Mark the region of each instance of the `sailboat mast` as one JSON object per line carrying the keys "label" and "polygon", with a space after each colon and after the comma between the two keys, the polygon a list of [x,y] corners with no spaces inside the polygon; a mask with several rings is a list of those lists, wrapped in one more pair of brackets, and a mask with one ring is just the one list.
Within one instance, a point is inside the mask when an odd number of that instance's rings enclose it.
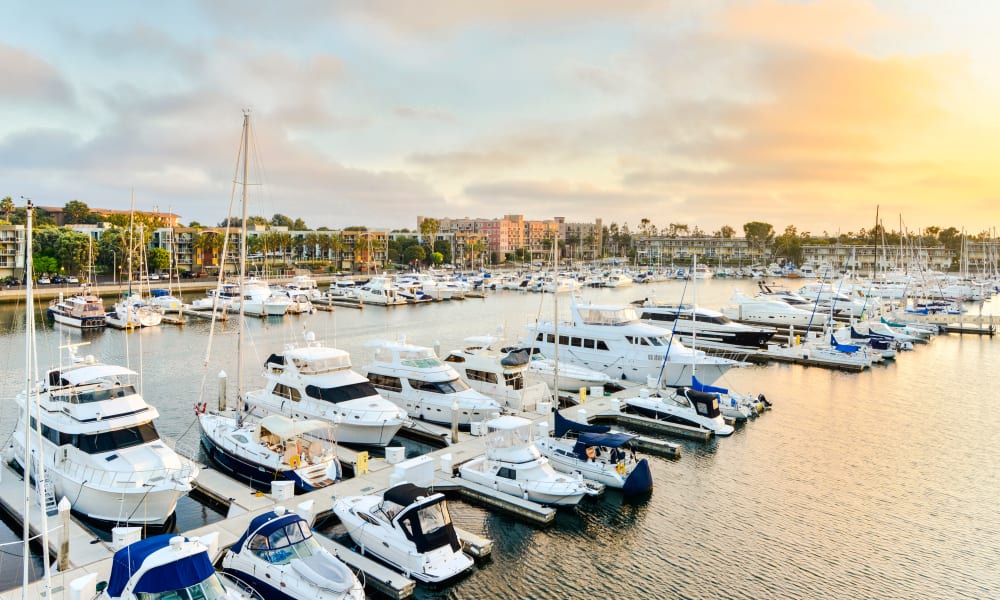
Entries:
{"label": "sailboat mast", "polygon": [[25,318],[25,382],[24,423],[25,430],[23,467],[25,472],[23,485],[24,501],[23,552],[22,599],[27,599],[27,588],[30,581],[29,575],[30,537],[29,519],[30,503],[30,482],[31,446],[30,405],[32,385],[33,303],[32,233],[33,205],[29,198],[26,207],[25,259],[24,278],[26,285]]}
{"label": "sailboat mast", "polygon": [[554,315],[553,327],[554,335],[553,377],[555,401],[555,408],[558,409],[559,405],[559,346],[558,323],[559,316],[558,309],[558,296],[559,288],[558,277],[557,258],[558,233],[554,236],[553,265],[553,293]]}
{"label": "sailboat mast", "polygon": [[240,243],[240,253],[239,270],[241,299],[240,303],[237,354],[238,352],[237,379],[237,423],[241,425],[242,417],[242,409],[244,386],[243,359],[244,327],[245,314],[244,310],[246,297],[244,289],[246,269],[246,243],[248,210],[247,206],[248,196],[248,186],[247,181],[248,167],[249,132],[250,113],[247,109],[244,113],[243,134],[242,196],[242,217]]}

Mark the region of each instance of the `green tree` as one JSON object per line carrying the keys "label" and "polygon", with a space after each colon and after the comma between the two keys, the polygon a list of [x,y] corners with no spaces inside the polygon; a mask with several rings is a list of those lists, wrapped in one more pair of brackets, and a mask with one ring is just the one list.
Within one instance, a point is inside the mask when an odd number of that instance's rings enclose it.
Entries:
{"label": "green tree", "polygon": [[422,262],[426,257],[426,252],[423,246],[415,244],[406,248],[403,254],[403,257],[407,264],[416,264]]}
{"label": "green tree", "polygon": [[719,237],[726,239],[732,239],[735,235],[735,229],[728,225],[726,225],[719,229]]}
{"label": "green tree", "polygon": [[67,229],[60,229],[56,247],[56,257],[59,261],[62,271],[68,274],[82,274],[84,269],[88,262],[91,242],[90,236]]}
{"label": "green tree", "polygon": [[447,240],[436,240],[433,245],[433,253],[437,253],[441,254],[445,263],[453,263],[453,259],[451,245]]}
{"label": "green tree", "polygon": [[10,196],[5,196],[0,202],[0,212],[3,212],[5,220],[10,222],[11,216],[15,209],[14,202]]}
{"label": "green tree", "polygon": [[147,267],[149,272],[157,272],[167,270],[170,266],[170,252],[164,248],[157,248],[148,249],[147,256]]}
{"label": "green tree", "polygon": [[90,212],[89,206],[85,203],[77,200],[72,200],[65,205],[63,209],[65,217],[65,222],[74,224],[86,222]]}
{"label": "green tree", "polygon": [[440,252],[431,252],[430,259],[432,264],[437,265],[441,265],[444,261],[444,255]]}
{"label": "green tree", "polygon": [[802,239],[798,234],[795,226],[789,225],[785,228],[785,232],[774,240],[774,249],[775,255],[784,257],[796,265],[801,265],[803,256],[802,247]]}
{"label": "green tree", "polygon": [[765,250],[771,245],[775,234],[772,225],[764,222],[753,221],[743,224],[744,234],[752,254],[756,256],[765,256]]}
{"label": "green tree", "polygon": [[49,274],[58,272],[59,265],[58,261],[55,257],[44,255],[33,255],[32,266],[33,264],[34,273],[36,277],[42,274]]}
{"label": "green tree", "polygon": [[293,223],[291,229],[295,231],[305,231],[309,229],[302,218],[296,218]]}
{"label": "green tree", "polygon": [[273,215],[270,222],[271,226],[283,226],[292,229],[295,222],[290,218],[282,214],[278,213]]}
{"label": "green tree", "polygon": [[429,218],[424,218],[420,224],[420,234],[426,238],[424,241],[427,248],[432,248],[437,234],[440,229],[440,223],[437,219]]}

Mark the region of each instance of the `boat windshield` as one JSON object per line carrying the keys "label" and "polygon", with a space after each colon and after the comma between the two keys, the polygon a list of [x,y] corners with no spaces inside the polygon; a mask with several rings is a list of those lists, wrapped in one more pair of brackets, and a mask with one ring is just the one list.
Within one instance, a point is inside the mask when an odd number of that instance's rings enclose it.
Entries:
{"label": "boat windshield", "polygon": [[84,452],[91,454],[96,454],[123,449],[159,440],[159,436],[152,422],[148,422],[139,425],[91,434],[82,434],[74,435],[74,445]]}
{"label": "boat windshield", "polygon": [[268,535],[255,535],[251,540],[248,547],[253,553],[262,559],[273,564],[286,564],[295,558],[304,559],[320,552],[321,546],[315,539],[304,521],[294,521],[272,532]]}
{"label": "boat windshield", "polygon": [[320,400],[337,403],[362,398],[366,398],[377,395],[377,392],[370,382],[365,381],[359,383],[342,386],[327,388],[323,388],[312,385],[308,385],[305,390],[307,396]]}
{"label": "boat windshield", "polygon": [[53,401],[61,401],[76,404],[84,404],[103,401],[115,398],[120,398],[137,394],[135,387],[130,384],[123,385],[115,384],[109,388],[104,387],[85,391],[79,391],[75,389],[66,390],[66,392],[51,395]]}
{"label": "boat windshield", "polygon": [[422,508],[418,511],[418,515],[420,524],[420,530],[428,536],[447,526],[451,523],[450,515],[445,500]]}
{"label": "boat windshield", "polygon": [[440,382],[431,382],[412,379],[408,379],[410,386],[415,390],[441,394],[451,394],[465,391],[471,388],[463,381],[458,379]]}
{"label": "boat windshield", "polygon": [[136,592],[136,600],[227,600],[227,592],[217,574],[212,574],[203,581],[191,586],[177,590],[172,590],[161,592]]}

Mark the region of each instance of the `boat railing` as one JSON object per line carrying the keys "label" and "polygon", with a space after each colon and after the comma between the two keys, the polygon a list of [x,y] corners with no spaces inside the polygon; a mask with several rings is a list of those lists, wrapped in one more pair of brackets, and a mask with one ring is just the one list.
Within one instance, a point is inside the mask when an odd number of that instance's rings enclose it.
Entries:
{"label": "boat railing", "polygon": [[181,463],[179,467],[164,467],[155,469],[122,471],[101,469],[75,460],[70,456],[56,460],[56,469],[66,476],[83,481],[90,485],[117,488],[133,488],[148,485],[157,485],[173,483],[186,485],[197,475],[198,469],[197,465],[192,461],[181,458]]}

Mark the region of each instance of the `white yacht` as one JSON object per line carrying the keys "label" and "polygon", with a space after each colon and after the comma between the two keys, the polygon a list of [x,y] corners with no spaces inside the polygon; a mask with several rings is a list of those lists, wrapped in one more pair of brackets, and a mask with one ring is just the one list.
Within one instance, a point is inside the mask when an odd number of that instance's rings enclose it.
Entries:
{"label": "white yacht", "polygon": [[341,478],[341,469],[333,444],[322,440],[333,434],[320,435],[315,433],[331,428],[327,422],[316,420],[295,420],[279,415],[268,415],[258,422],[238,415],[217,414],[205,411],[203,407],[196,407],[202,443],[209,457],[231,475],[244,480],[257,487],[267,489],[273,481],[293,481],[296,493],[309,492],[331,485]]}
{"label": "white yacht", "polygon": [[779,300],[760,298],[752,298],[737,289],[730,300],[730,305],[722,308],[722,314],[734,320],[765,324],[778,328],[786,328],[790,325],[805,327],[811,324],[817,326],[822,324],[824,320],[824,313],[796,307]]}
{"label": "white yacht", "polygon": [[630,276],[623,271],[619,270],[615,270],[605,276],[603,282],[603,287],[616,288],[629,287],[633,285],[634,281]]}
{"label": "white yacht", "polygon": [[94,580],[89,577],[82,577],[70,583],[70,589],[79,592],[78,598],[96,598],[100,600],[166,600],[170,599],[227,600],[260,600],[261,596],[255,592],[244,592],[240,585],[215,572],[210,556],[216,553],[218,546],[218,532],[194,539],[175,534],[164,534],[150,537],[133,543],[117,551],[113,556],[110,576],[106,588],[97,596]]}
{"label": "white yacht", "polygon": [[553,394],[547,384],[541,382],[527,383],[526,378],[530,361],[527,350],[497,350],[498,338],[491,336],[473,336],[465,339],[461,349],[449,352],[444,361],[452,366],[473,389],[502,402],[504,406],[515,410],[533,411],[539,402],[550,400]]}
{"label": "white yacht", "polygon": [[[266,281],[252,277],[244,278],[241,290],[241,301],[243,305],[242,310],[244,314],[262,317],[282,316],[286,314],[291,303],[290,298],[285,295],[273,293]],[[239,304],[229,306],[229,310],[236,312],[240,311]]]}
{"label": "white yacht", "polygon": [[17,399],[19,414],[12,440],[12,457],[25,472],[40,473],[39,459],[43,461],[45,480],[36,483],[46,496],[70,498],[74,511],[100,521],[161,525],[173,514],[179,498],[191,490],[191,483],[198,471],[196,464],[179,455],[159,437],[154,422],[159,416],[157,409],[147,404],[135,386],[136,373],[124,367],[97,363],[91,355],[81,359],[73,356],[72,364],[50,370],[42,381],[36,382],[30,399],[40,404],[38,430],[41,434],[41,448],[33,447],[30,460],[25,457],[23,441],[25,436],[27,400],[23,392]]}
{"label": "white yacht", "polygon": [[387,306],[406,304],[408,300],[399,293],[400,291],[390,278],[386,277],[372,277],[369,281],[352,289],[351,292],[352,296],[359,299],[362,303]]}
{"label": "white yacht", "polygon": [[486,451],[485,455],[463,463],[459,468],[459,474],[463,479],[489,487],[501,492],[543,504],[569,506],[576,505],[585,495],[596,495],[603,491],[603,485],[586,482],[579,473],[557,473],[533,441],[531,421],[516,416],[503,416],[486,422],[487,432],[482,441]]}
{"label": "white yacht", "polygon": [[623,401],[629,408],[637,413],[647,417],[711,431],[717,436],[727,436],[733,433],[734,428],[726,423],[721,414],[718,397],[714,393],[698,392],[690,388],[679,388],[675,390],[664,390],[652,391],[647,388],[641,388],[639,396],[627,398]]}
{"label": "white yacht", "polygon": [[350,496],[339,498],[334,502],[333,510],[362,554],[370,554],[400,570],[405,576],[427,583],[440,583],[463,574],[474,566],[473,558],[464,553],[450,516],[444,495],[409,483],[401,483],[378,495]]}
{"label": "white yacht", "polygon": [[795,292],[800,296],[816,303],[818,311],[828,313],[832,310],[835,314],[861,318],[865,316],[877,316],[881,311],[881,302],[873,298],[867,298],[863,296],[853,296],[837,290],[830,283],[813,282],[803,286]]}
{"label": "white yacht", "polygon": [[395,342],[378,340],[366,344],[375,350],[373,360],[364,370],[365,376],[380,393],[405,411],[411,417],[447,426],[452,424],[453,412],[457,411],[458,425],[467,427],[472,422],[481,422],[500,412],[500,404],[495,400],[469,387],[452,367],[439,359],[431,348],[413,345],[402,341]]}
{"label": "white yacht", "polygon": [[687,342],[693,338],[699,343],[703,342],[748,348],[766,348],[768,342],[776,333],[775,329],[735,322],[720,312],[690,304],[680,304],[658,303],[646,299],[634,303],[642,321],[671,330]]}
{"label": "white yacht", "polygon": [[[543,321],[528,327],[535,345],[548,355],[553,355],[557,341],[560,364],[564,361],[603,372],[612,377],[645,383],[648,377],[661,378],[661,383],[668,386],[687,385],[691,383],[692,369],[696,367],[699,378],[708,383],[714,382],[730,369],[744,364],[733,360],[708,356],[704,352],[690,349],[671,335],[669,330],[641,322],[635,309],[631,306],[615,305],[584,305],[575,303],[571,306],[572,320],[568,322]],[[558,341],[555,335],[558,327]]]}
{"label": "white yacht", "polygon": [[275,413],[298,419],[303,418],[320,419],[337,425],[333,432],[339,443],[379,446],[387,445],[407,420],[406,412],[381,396],[367,379],[353,370],[349,354],[345,351],[320,344],[312,332],[307,332],[305,346],[288,346],[282,352],[270,355],[265,362],[263,375],[267,383],[264,389],[248,392],[244,398],[253,413]]}
{"label": "white yacht", "polygon": [[365,600],[364,588],[350,568],[321,545],[306,520],[297,514],[278,506],[255,517],[238,541],[227,550],[222,560],[222,570],[270,598],[299,598],[313,600]]}
{"label": "white yacht", "polygon": [[556,470],[566,473],[580,473],[586,478],[600,483],[607,487],[619,489],[626,495],[645,493],[652,489],[653,481],[648,462],[645,458],[637,459],[632,442],[637,436],[628,433],[611,432],[610,427],[576,423],[568,420],[556,411],[554,415],[554,435],[536,438],[535,444]]}
{"label": "white yacht", "polygon": [[155,307],[159,308],[164,313],[176,313],[181,312],[184,303],[177,297],[171,294],[169,290],[160,288],[150,289],[150,298],[149,303]]}

